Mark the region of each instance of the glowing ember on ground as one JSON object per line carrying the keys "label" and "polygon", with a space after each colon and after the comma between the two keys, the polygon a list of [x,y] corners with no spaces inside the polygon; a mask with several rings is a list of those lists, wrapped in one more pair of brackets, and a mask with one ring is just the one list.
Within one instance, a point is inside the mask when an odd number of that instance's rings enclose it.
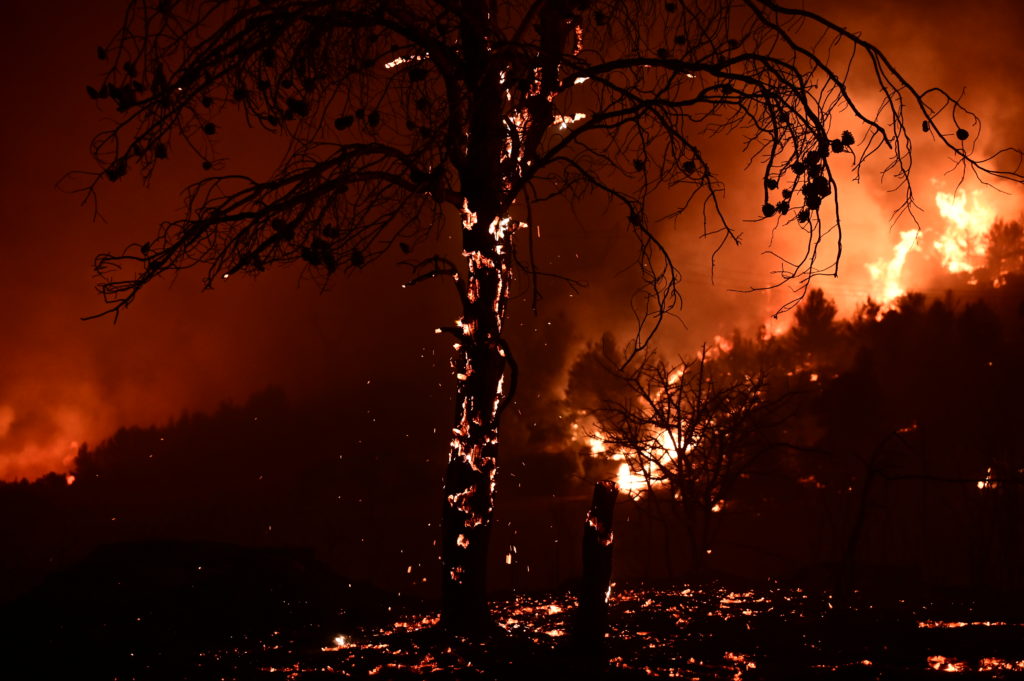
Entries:
{"label": "glowing ember on ground", "polygon": [[989,671],[1024,671],[1024,660],[1012,661],[991,657],[986,657],[979,660],[978,671],[982,672]]}
{"label": "glowing ember on ground", "polygon": [[628,463],[622,461],[617,469],[616,480],[620,490],[632,497],[636,498],[648,489],[647,483],[647,479],[644,474],[632,471]]}
{"label": "glowing ember on ground", "polygon": [[[608,677],[595,674],[578,678],[678,678],[724,681],[750,681],[756,678],[820,678],[838,671],[859,679],[917,678],[916,673],[957,672],[997,674],[1024,671],[1024,660],[1020,659],[1017,628],[1000,637],[999,627],[1022,627],[1024,623],[1006,617],[979,617],[971,604],[951,604],[947,598],[936,604],[852,602],[841,618],[835,618],[830,594],[772,583],[743,589],[713,584],[663,588],[619,586],[609,599]],[[492,602],[492,616],[505,633],[498,637],[446,637],[436,630],[439,619],[434,613],[407,612],[383,625],[363,627],[341,636],[328,629],[323,636],[332,644],[315,648],[277,632],[264,640],[248,639],[230,648],[202,653],[200,665],[210,678],[249,678],[244,671],[257,669],[282,678],[306,678],[306,674],[327,674],[340,678],[549,678],[536,669],[553,670],[560,664],[578,664],[578,659],[561,655],[571,638],[575,599],[570,593],[518,595]],[[939,618],[936,612],[949,613],[951,607],[966,616],[961,619]],[[566,667],[558,676],[577,679]]]}
{"label": "glowing ember on ground", "polygon": [[930,629],[953,628],[978,627],[1000,627],[1011,626],[1004,622],[991,622],[987,621],[971,622],[945,621],[925,620],[917,623],[918,628]]}
{"label": "glowing ember on ground", "polygon": [[325,652],[342,650],[353,645],[344,635],[338,635],[333,640],[334,645],[322,647],[321,651]]}
{"label": "glowing ember on ground", "polygon": [[993,476],[993,471],[991,467],[987,468],[985,479],[977,481],[977,486],[979,490],[989,490],[999,488],[999,482]]}

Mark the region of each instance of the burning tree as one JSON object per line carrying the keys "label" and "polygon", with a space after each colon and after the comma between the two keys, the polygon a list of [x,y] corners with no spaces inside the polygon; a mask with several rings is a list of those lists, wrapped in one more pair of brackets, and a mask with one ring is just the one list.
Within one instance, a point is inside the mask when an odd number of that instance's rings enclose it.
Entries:
{"label": "burning tree", "polygon": [[673,365],[648,352],[633,368],[619,374],[626,396],[608,400],[592,411],[599,431],[598,436],[607,455],[622,460],[629,472],[626,478],[640,484],[627,485],[637,494],[657,494],[663,487],[672,498],[672,509],[679,510],[694,573],[700,573],[717,529],[714,517],[727,506],[738,480],[771,445],[766,436],[784,418],[780,409],[786,398],[769,396],[766,373],[735,373],[709,359],[706,350],[692,360]]}
{"label": "burning tree", "polygon": [[[1020,180],[1017,169],[1000,166],[1003,154],[978,162],[970,155],[976,121],[957,99],[940,90],[915,90],[878,50],[855,33],[810,12],[765,0],[642,1],[604,0],[131,0],[121,29],[97,54],[110,67],[88,94],[116,111],[116,120],[91,145],[99,169],[86,175],[83,189],[91,197],[101,184],[137,170],[148,182],[166,157],[195,154],[206,173],[187,186],[182,216],[162,224],[151,239],[96,258],[101,292],[114,316],[134,301],[143,287],[164,274],[199,267],[208,287],[234,274],[257,275],[268,267],[297,263],[324,284],[336,273],[364,267],[396,248],[416,254],[411,280],[448,279],[462,305],[461,317],[445,330],[454,336],[455,418],[444,492],[442,624],[466,631],[487,620],[485,570],[497,463],[499,421],[515,387],[515,366],[503,335],[513,269],[518,263],[534,279],[533,230],[551,205],[597,193],[619,208],[610,219],[635,233],[642,293],[635,298],[638,351],[679,302],[679,277],[647,208],[659,189],[678,206],[677,216],[696,204],[703,207],[704,233],[723,246],[740,238],[722,210],[724,151],[715,138],[737,136],[756,168],[761,187],[750,208],[765,220],[803,233],[801,252],[783,258],[779,281],[795,283],[798,298],[815,275],[835,271],[835,262],[818,262],[819,249],[830,240],[839,243],[838,188],[832,169],[837,160],[859,171],[875,155],[911,207],[909,125],[917,120],[962,170]],[[277,141],[281,162],[263,173],[230,170],[214,144],[229,127]],[[454,223],[459,255],[430,253],[425,241]],[[867,74],[879,94],[857,102],[846,85],[851,73]]]}

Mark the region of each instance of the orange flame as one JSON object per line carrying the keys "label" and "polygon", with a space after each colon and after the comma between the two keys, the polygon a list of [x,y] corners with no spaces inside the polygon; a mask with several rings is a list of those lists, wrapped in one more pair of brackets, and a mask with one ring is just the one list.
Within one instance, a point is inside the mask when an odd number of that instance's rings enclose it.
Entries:
{"label": "orange flame", "polygon": [[976,190],[969,193],[950,194],[942,192],[936,194],[935,201],[941,215],[947,221],[948,226],[944,233],[932,243],[941,256],[943,267],[951,273],[968,273],[974,271],[983,263],[988,245],[988,233],[996,217],[995,209],[982,201],[980,191]]}
{"label": "orange flame", "polygon": [[884,312],[893,301],[906,293],[908,284],[905,267],[912,252],[923,253],[925,257],[938,258],[944,271],[952,274],[971,273],[983,264],[989,244],[989,232],[996,218],[996,209],[983,199],[981,190],[955,193],[936,192],[935,203],[944,224],[941,228],[927,230],[932,238],[927,252],[922,249],[919,231],[915,229],[900,232],[899,240],[893,247],[891,254],[866,265],[872,281],[871,297],[882,305]]}
{"label": "orange flame", "polygon": [[902,281],[903,271],[907,257],[912,250],[921,251],[920,247],[917,242],[918,231],[914,229],[901,232],[899,242],[894,246],[892,255],[889,259],[883,258],[866,265],[876,289],[871,296],[882,304],[888,304],[905,293]]}

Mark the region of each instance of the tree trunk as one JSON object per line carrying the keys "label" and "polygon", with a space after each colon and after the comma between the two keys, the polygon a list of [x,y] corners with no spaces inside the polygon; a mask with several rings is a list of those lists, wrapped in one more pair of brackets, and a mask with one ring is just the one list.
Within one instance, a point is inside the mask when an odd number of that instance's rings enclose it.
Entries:
{"label": "tree trunk", "polygon": [[612,481],[596,482],[591,508],[584,524],[582,555],[582,575],[578,595],[575,628],[573,633],[574,641],[581,650],[586,649],[596,650],[602,646],[607,626],[608,601],[612,568],[613,538],[612,530],[614,507],[619,491],[616,483]]}
{"label": "tree trunk", "polygon": [[442,517],[442,627],[454,632],[479,632],[491,623],[486,594],[486,574],[493,509],[493,498],[498,452],[498,424],[503,403],[503,380],[507,359],[501,328],[508,298],[510,238],[509,221],[495,215],[481,216],[471,210],[469,200],[463,210],[463,242],[467,268],[466,283],[460,287],[464,313],[453,332],[457,338],[453,367],[457,380],[455,421],[444,485],[445,495]]}
{"label": "tree trunk", "polygon": [[[442,518],[442,626],[451,631],[478,632],[491,622],[486,599],[487,550],[492,522],[493,494],[498,452],[498,424],[505,401],[502,382],[508,358],[501,332],[508,300],[513,231],[518,225],[504,216],[511,205],[513,188],[524,176],[554,118],[552,99],[559,86],[559,63],[574,31],[565,0],[542,3],[538,16],[541,44],[534,73],[536,92],[531,90],[515,111],[509,109],[512,98],[506,72],[493,57],[491,39],[479,29],[490,24],[491,3],[466,2],[459,9],[464,18],[459,34],[462,74],[467,90],[465,129],[453,141],[457,152],[462,209],[463,254],[467,268],[464,282],[459,284],[463,314],[457,323],[454,368],[458,380],[455,421],[445,481],[445,500]],[[512,128],[507,124],[515,119],[523,121]]]}

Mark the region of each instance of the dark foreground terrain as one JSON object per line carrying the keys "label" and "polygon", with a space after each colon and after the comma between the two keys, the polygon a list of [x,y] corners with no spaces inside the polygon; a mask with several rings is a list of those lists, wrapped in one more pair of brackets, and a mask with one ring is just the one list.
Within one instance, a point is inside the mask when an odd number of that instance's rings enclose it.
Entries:
{"label": "dark foreground terrain", "polygon": [[842,608],[826,593],[773,583],[744,588],[720,583],[674,587],[615,586],[610,600],[612,629],[605,651],[577,650],[568,645],[573,598],[563,593],[496,598],[493,609],[498,626],[473,640],[448,638],[436,631],[433,606],[401,601],[368,586],[339,579],[305,552],[163,542],[119,545],[101,549],[74,568],[55,575],[32,592],[0,608],[0,677],[7,679],[91,678],[100,679],[300,679],[361,678],[514,679],[576,678],[795,679],[920,679],[955,673],[961,678],[1002,678],[1024,673],[1024,619],[1017,603],[1004,597],[973,599],[949,595],[907,598],[856,595]]}

